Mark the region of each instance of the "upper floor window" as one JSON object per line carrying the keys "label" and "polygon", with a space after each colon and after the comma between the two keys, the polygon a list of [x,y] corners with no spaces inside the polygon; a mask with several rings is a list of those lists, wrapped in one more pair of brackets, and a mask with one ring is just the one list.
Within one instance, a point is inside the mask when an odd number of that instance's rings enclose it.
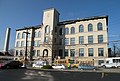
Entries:
{"label": "upper floor window", "polygon": [[21,41],[21,47],[25,46],[24,45],[24,41]]}
{"label": "upper floor window", "polygon": [[89,33],[91,31],[93,31],[93,25],[92,24],[88,24],[88,29]]}
{"label": "upper floor window", "polygon": [[73,27],[71,27],[71,34],[75,34],[75,28]]}
{"label": "upper floor window", "polygon": [[69,38],[65,38],[65,45],[68,45],[69,43]]}
{"label": "upper floor window", "polygon": [[39,30],[38,35],[38,37],[41,37],[41,32]]}
{"label": "upper floor window", "polygon": [[22,38],[25,38],[25,33],[23,31],[22,36]]}
{"label": "upper floor window", "polygon": [[37,46],[40,47],[40,40],[38,40]]}
{"label": "upper floor window", "polygon": [[34,41],[33,46],[37,46],[37,41]]}
{"label": "upper floor window", "polygon": [[84,27],[85,26],[81,25],[79,27],[79,32],[84,32]]}
{"label": "upper floor window", "polygon": [[20,41],[17,41],[16,43],[16,47],[20,47]]}
{"label": "upper floor window", "polygon": [[34,37],[37,37],[37,33],[35,31],[34,33]]}
{"label": "upper floor window", "polygon": [[104,49],[102,48],[98,48],[98,56],[103,56],[104,54]]}
{"label": "upper floor window", "polygon": [[98,43],[103,43],[103,35],[98,35]]}
{"label": "upper floor window", "polygon": [[70,45],[74,45],[75,43],[75,38],[73,37],[74,38],[70,38]]}
{"label": "upper floor window", "polygon": [[84,56],[84,48],[80,48],[79,51],[79,56]]}
{"label": "upper floor window", "polygon": [[65,28],[65,34],[69,34],[69,28]]}
{"label": "upper floor window", "polygon": [[21,38],[20,37],[20,33],[17,34],[17,39]]}
{"label": "upper floor window", "polygon": [[61,27],[59,33],[61,35],[63,35],[63,29]]}
{"label": "upper floor window", "polygon": [[97,26],[98,31],[103,30],[103,28],[102,23],[98,23]]}
{"label": "upper floor window", "polygon": [[88,44],[93,44],[93,36],[88,36]]}
{"label": "upper floor window", "polygon": [[48,37],[45,37],[44,39],[44,43],[45,41],[47,44],[48,40]]}
{"label": "upper floor window", "polygon": [[45,28],[45,33],[49,33],[50,31],[50,26],[47,25]]}
{"label": "upper floor window", "polygon": [[84,36],[79,36],[79,44],[84,44]]}
{"label": "upper floor window", "polygon": [[93,56],[94,52],[93,48],[89,48],[88,51],[88,56]]}

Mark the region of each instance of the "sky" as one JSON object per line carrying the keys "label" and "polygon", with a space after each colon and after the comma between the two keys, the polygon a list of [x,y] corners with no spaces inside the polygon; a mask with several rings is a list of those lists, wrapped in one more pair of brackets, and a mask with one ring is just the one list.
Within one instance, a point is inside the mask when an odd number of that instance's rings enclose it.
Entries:
{"label": "sky", "polygon": [[72,19],[83,18],[94,16],[99,16],[108,15],[108,37],[109,41],[118,40],[120,39],[120,28],[119,30],[120,24],[120,0],[0,0],[0,50],[3,50],[4,42],[5,38],[6,28],[9,27],[11,28],[10,41],[10,46],[9,44],[10,49],[14,48],[15,41],[16,29],[23,28],[26,26],[31,26],[40,25],[42,22],[43,14],[43,10],[50,8],[56,8],[57,10],[60,14],[60,21],[68,20]]}

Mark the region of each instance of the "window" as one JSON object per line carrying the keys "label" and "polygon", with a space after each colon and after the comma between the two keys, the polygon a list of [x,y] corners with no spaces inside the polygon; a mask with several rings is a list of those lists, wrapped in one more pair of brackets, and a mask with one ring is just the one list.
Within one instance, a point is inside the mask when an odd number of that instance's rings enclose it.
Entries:
{"label": "window", "polygon": [[75,43],[75,38],[70,38],[70,45],[74,45]]}
{"label": "window", "polygon": [[20,47],[20,41],[17,41],[16,46],[16,47]]}
{"label": "window", "polygon": [[20,37],[20,33],[17,34],[17,39],[21,38]]}
{"label": "window", "polygon": [[73,57],[75,56],[75,49],[70,49],[70,56]]}
{"label": "window", "polygon": [[33,56],[36,56],[36,50],[33,50]]}
{"label": "window", "polygon": [[48,37],[45,37],[44,39],[44,43],[45,41],[47,44],[48,40]]}
{"label": "window", "polygon": [[93,52],[93,48],[89,48],[88,51],[88,56],[93,56],[94,50]]}
{"label": "window", "polygon": [[93,36],[88,36],[88,44],[93,44]]}
{"label": "window", "polygon": [[79,44],[84,44],[84,37],[83,36],[79,36]]}
{"label": "window", "polygon": [[33,46],[37,46],[37,41],[34,41],[34,42]]}
{"label": "window", "polygon": [[59,41],[59,44],[62,45],[63,44],[63,40],[62,37]]}
{"label": "window", "polygon": [[34,37],[37,37],[37,33],[35,31],[34,33]]}
{"label": "window", "polygon": [[18,56],[18,50],[16,50],[16,56]]}
{"label": "window", "polygon": [[25,38],[25,33],[22,33],[22,38]]}
{"label": "window", "polygon": [[37,50],[37,56],[40,56],[40,50]]}
{"label": "window", "polygon": [[25,46],[24,45],[24,41],[21,41],[21,47]]}
{"label": "window", "polygon": [[79,32],[84,32],[84,27],[85,26],[81,25],[79,27]]}
{"label": "window", "polygon": [[97,26],[98,31],[103,30],[102,23],[98,23]]}
{"label": "window", "polygon": [[98,56],[103,56],[104,52],[104,49],[102,48],[98,48]]}
{"label": "window", "polygon": [[37,46],[40,47],[40,40],[38,40]]}
{"label": "window", "polygon": [[41,37],[41,32],[39,30],[38,35],[38,37]]}
{"label": "window", "polygon": [[88,24],[88,32],[93,31],[93,25],[92,24]]}
{"label": "window", "polygon": [[68,56],[68,49],[65,49],[65,56]]}
{"label": "window", "polygon": [[63,35],[63,30],[64,29],[60,28],[60,33],[58,34]]}
{"label": "window", "polygon": [[45,28],[45,33],[47,33],[47,35],[50,31],[50,27],[47,25]]}
{"label": "window", "polygon": [[27,46],[30,46],[30,41],[27,41]]}
{"label": "window", "polygon": [[27,38],[30,38],[30,34],[29,33]]}
{"label": "window", "polygon": [[68,45],[69,43],[69,38],[65,38],[65,45]]}
{"label": "window", "polygon": [[71,27],[71,34],[75,34],[75,28],[73,27]]}
{"label": "window", "polygon": [[80,48],[79,51],[79,56],[84,56],[84,48]]}
{"label": "window", "polygon": [[65,28],[65,34],[69,34],[69,28]]}
{"label": "window", "polygon": [[98,43],[103,43],[103,35],[98,35]]}
{"label": "window", "polygon": [[20,56],[23,56],[22,50],[20,50]]}

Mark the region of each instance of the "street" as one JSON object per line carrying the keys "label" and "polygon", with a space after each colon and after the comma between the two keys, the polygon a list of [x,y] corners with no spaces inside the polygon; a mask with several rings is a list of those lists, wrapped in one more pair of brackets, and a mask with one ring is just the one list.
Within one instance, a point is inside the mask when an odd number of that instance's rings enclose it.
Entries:
{"label": "street", "polygon": [[7,69],[5,70],[0,70],[0,81],[119,81],[120,79],[120,73],[109,73],[93,72],[77,72],[71,71],[73,72],[65,71],[45,71],[37,70],[21,69]]}

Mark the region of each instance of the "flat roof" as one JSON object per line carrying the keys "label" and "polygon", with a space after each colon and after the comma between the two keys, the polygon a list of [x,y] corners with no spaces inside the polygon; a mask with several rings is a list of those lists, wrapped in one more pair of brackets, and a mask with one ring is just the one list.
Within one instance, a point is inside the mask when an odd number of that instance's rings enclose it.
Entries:
{"label": "flat roof", "polygon": [[58,23],[58,25],[62,25],[71,24],[77,22],[84,21],[93,20],[106,18],[107,19],[106,23],[107,21],[107,26],[108,24],[108,16],[106,15],[104,16],[94,16],[90,17],[82,18],[71,20],[62,21]]}

